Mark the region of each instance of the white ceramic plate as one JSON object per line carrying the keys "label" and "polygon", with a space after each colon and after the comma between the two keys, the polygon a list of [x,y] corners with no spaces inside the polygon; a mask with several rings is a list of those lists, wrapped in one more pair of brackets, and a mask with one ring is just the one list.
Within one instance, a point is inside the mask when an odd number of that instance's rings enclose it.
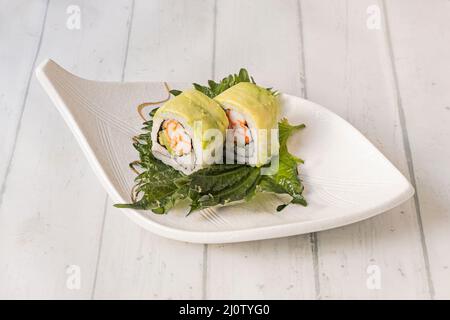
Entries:
{"label": "white ceramic plate", "polygon": [[[225,243],[274,238],[312,232],[341,226],[362,220],[391,209],[411,197],[414,191],[407,179],[359,132],[347,122],[322,106],[300,98],[281,94],[283,114],[292,124],[305,123],[308,127],[291,138],[289,145],[290,151],[304,159],[306,163],[301,166],[301,176],[305,185],[305,196],[309,206],[291,205],[278,214],[275,209],[280,202],[275,195],[261,195],[249,203],[220,208],[208,209],[186,216],[184,207],[177,208],[164,215],[157,215],[150,212],[123,209],[123,213],[143,227],[159,235],[183,241],[203,243]],[[89,161],[115,203],[130,202],[130,191],[133,185],[134,174],[127,165],[138,157],[132,145],[131,138],[140,132],[142,122],[136,111],[136,106],[147,101],[160,101],[168,96],[163,83],[119,83],[90,81],[75,76],[48,59],[37,68],[36,73],[40,82],[60,112],[75,136]],[[184,88],[186,84],[172,84],[172,88]]]}

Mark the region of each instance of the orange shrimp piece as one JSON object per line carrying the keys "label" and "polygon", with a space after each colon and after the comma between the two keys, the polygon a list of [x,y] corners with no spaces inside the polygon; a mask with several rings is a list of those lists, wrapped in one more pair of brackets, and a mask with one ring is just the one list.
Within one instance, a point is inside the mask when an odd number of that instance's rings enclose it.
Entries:
{"label": "orange shrimp piece", "polygon": [[188,153],[191,149],[191,143],[189,138],[181,125],[178,121],[172,119],[168,119],[163,124],[163,128],[166,132],[166,136],[168,137],[168,142],[171,148],[177,152],[180,155]]}
{"label": "orange shrimp piece", "polygon": [[230,109],[226,109],[225,111],[229,121],[229,129],[233,129],[235,132],[235,140],[236,138],[236,133],[238,133],[241,129],[243,132],[246,144],[248,144],[251,140],[251,136],[250,131],[248,127],[248,125],[246,121],[241,119],[235,119],[239,116],[237,114]]}

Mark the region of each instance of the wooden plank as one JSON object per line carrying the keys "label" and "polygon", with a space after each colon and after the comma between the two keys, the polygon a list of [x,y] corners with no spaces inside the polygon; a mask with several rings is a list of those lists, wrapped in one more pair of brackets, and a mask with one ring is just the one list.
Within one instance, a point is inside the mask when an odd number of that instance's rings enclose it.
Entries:
{"label": "wooden plank", "polygon": [[[297,1],[278,1],[264,0],[257,3],[250,1],[217,1],[217,20],[215,58],[215,78],[219,79],[233,72],[237,72],[242,67],[246,67],[259,83],[276,87],[280,91],[299,95],[303,93],[302,77],[301,42]],[[308,235],[303,236],[237,244],[207,246],[207,284],[206,297],[211,299],[248,298],[266,298],[270,299],[293,298],[313,298],[315,294],[314,275],[312,253]]]}
{"label": "wooden plank", "polygon": [[[106,195],[90,168],[74,138],[45,93],[33,76],[28,94],[9,173],[7,177],[0,212],[0,298],[90,298],[92,291]],[[100,2],[81,5],[81,29],[66,29],[66,20],[69,16],[66,11],[73,1],[53,1],[49,5],[42,43],[37,61],[50,57],[76,73],[93,79],[120,79],[123,61],[124,46],[127,33],[127,21],[129,14],[129,1],[115,0],[106,5]],[[80,270],[80,288],[76,287],[77,281],[71,282],[71,276],[76,276]],[[17,18],[18,13],[10,10],[4,14]],[[42,9],[37,8],[36,15],[42,20]],[[25,19],[18,19],[25,23]]]}
{"label": "wooden plank", "polygon": [[432,293],[435,299],[450,299],[450,182],[450,143],[448,138],[450,134],[449,120],[450,116],[450,81],[449,77],[450,71],[449,57],[450,53],[450,6],[448,1],[438,0],[425,3],[418,1],[398,1],[386,3],[388,22],[394,65],[394,69],[398,87],[398,101],[406,127],[410,146],[409,155],[410,164],[415,176],[418,208],[423,222],[424,237],[427,247],[433,288]]}
{"label": "wooden plank", "polygon": [[[35,1],[31,4],[27,1],[1,1],[0,4],[2,8],[0,12],[0,38],[5,45],[0,46],[0,88],[0,126],[1,130],[0,139],[0,202],[4,187],[4,178],[9,167],[13,149],[17,134],[18,125],[22,116],[25,98],[28,93],[30,81],[38,51],[40,46],[47,5],[46,1]],[[22,19],[17,19],[16,14],[21,11]]]}
{"label": "wooden plank", "polygon": [[[367,18],[373,18],[373,10],[382,9],[382,5],[376,1],[308,1],[301,1],[306,73],[306,86],[308,98],[329,108],[349,121],[376,145],[404,174],[408,176],[407,161],[404,150],[401,124],[399,120],[383,22],[380,20],[380,29],[371,29],[367,27]],[[320,298],[430,298],[426,270],[420,236],[420,230],[413,201],[409,201],[403,205],[381,215],[363,222],[337,229],[318,233]],[[374,270],[372,264],[380,271],[380,290],[366,284]],[[399,11],[395,16],[395,20],[405,14]]]}
{"label": "wooden plank", "polygon": [[[105,224],[103,241],[96,283],[95,298],[177,299],[184,298],[197,299],[203,296],[203,255],[204,245],[190,244],[161,238],[137,226],[118,210],[109,204]],[[159,81],[163,80],[186,81],[190,82],[203,80],[211,76],[213,33],[213,21],[214,3],[210,1],[192,1],[186,2],[159,0],[161,1],[136,1],[134,10],[125,75],[125,80]]]}

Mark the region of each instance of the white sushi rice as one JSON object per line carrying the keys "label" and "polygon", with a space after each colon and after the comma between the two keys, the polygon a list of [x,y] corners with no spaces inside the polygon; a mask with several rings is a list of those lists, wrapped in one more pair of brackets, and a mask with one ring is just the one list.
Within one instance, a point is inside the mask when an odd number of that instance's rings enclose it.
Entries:
{"label": "white sushi rice", "polygon": [[[217,149],[223,150],[223,138],[216,141],[220,141],[220,147],[216,147],[215,143],[210,143],[204,150],[202,147],[202,141],[203,137],[194,136],[194,131],[192,127],[188,125],[184,118],[172,113],[164,112],[153,119],[153,125],[151,134],[152,144],[152,152],[155,157],[171,167],[188,175],[205,167],[206,165],[214,163],[216,158],[222,158],[222,152],[216,153]],[[183,155],[171,154],[166,147],[160,144],[159,139],[159,134],[161,127],[166,120],[174,120],[181,124],[184,129],[186,134],[190,137],[192,146],[190,152],[185,152],[188,150],[183,150]]]}
{"label": "white sushi rice", "polygon": [[227,130],[226,155],[226,162],[229,163],[248,164],[252,166],[263,165],[270,161],[270,144],[271,134],[270,130],[258,130],[252,117],[249,115],[238,112],[231,104],[223,103],[223,108],[227,111],[227,116],[234,119],[229,119],[230,123],[237,121],[245,122],[250,132],[250,141],[246,143],[242,128],[238,126]]}

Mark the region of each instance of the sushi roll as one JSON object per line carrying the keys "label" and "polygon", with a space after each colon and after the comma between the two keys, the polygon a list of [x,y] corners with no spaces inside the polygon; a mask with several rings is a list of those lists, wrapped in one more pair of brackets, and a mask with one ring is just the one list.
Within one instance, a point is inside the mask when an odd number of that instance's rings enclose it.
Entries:
{"label": "sushi roll", "polygon": [[228,89],[214,98],[219,102],[226,113],[229,123],[229,129],[227,135],[227,140],[226,155],[227,163],[230,163],[229,159],[235,157],[236,163],[243,163],[258,167],[268,163],[274,154],[278,152],[278,122],[280,107],[278,97],[268,90],[249,82],[241,82]]}
{"label": "sushi roll", "polygon": [[210,164],[217,162],[221,162],[223,158],[223,145],[226,134],[226,130],[229,124],[226,114],[218,103],[197,90],[188,90],[170,100],[157,110],[153,118],[153,125],[151,134],[152,144],[152,153],[156,158],[178,170],[188,175]]}

